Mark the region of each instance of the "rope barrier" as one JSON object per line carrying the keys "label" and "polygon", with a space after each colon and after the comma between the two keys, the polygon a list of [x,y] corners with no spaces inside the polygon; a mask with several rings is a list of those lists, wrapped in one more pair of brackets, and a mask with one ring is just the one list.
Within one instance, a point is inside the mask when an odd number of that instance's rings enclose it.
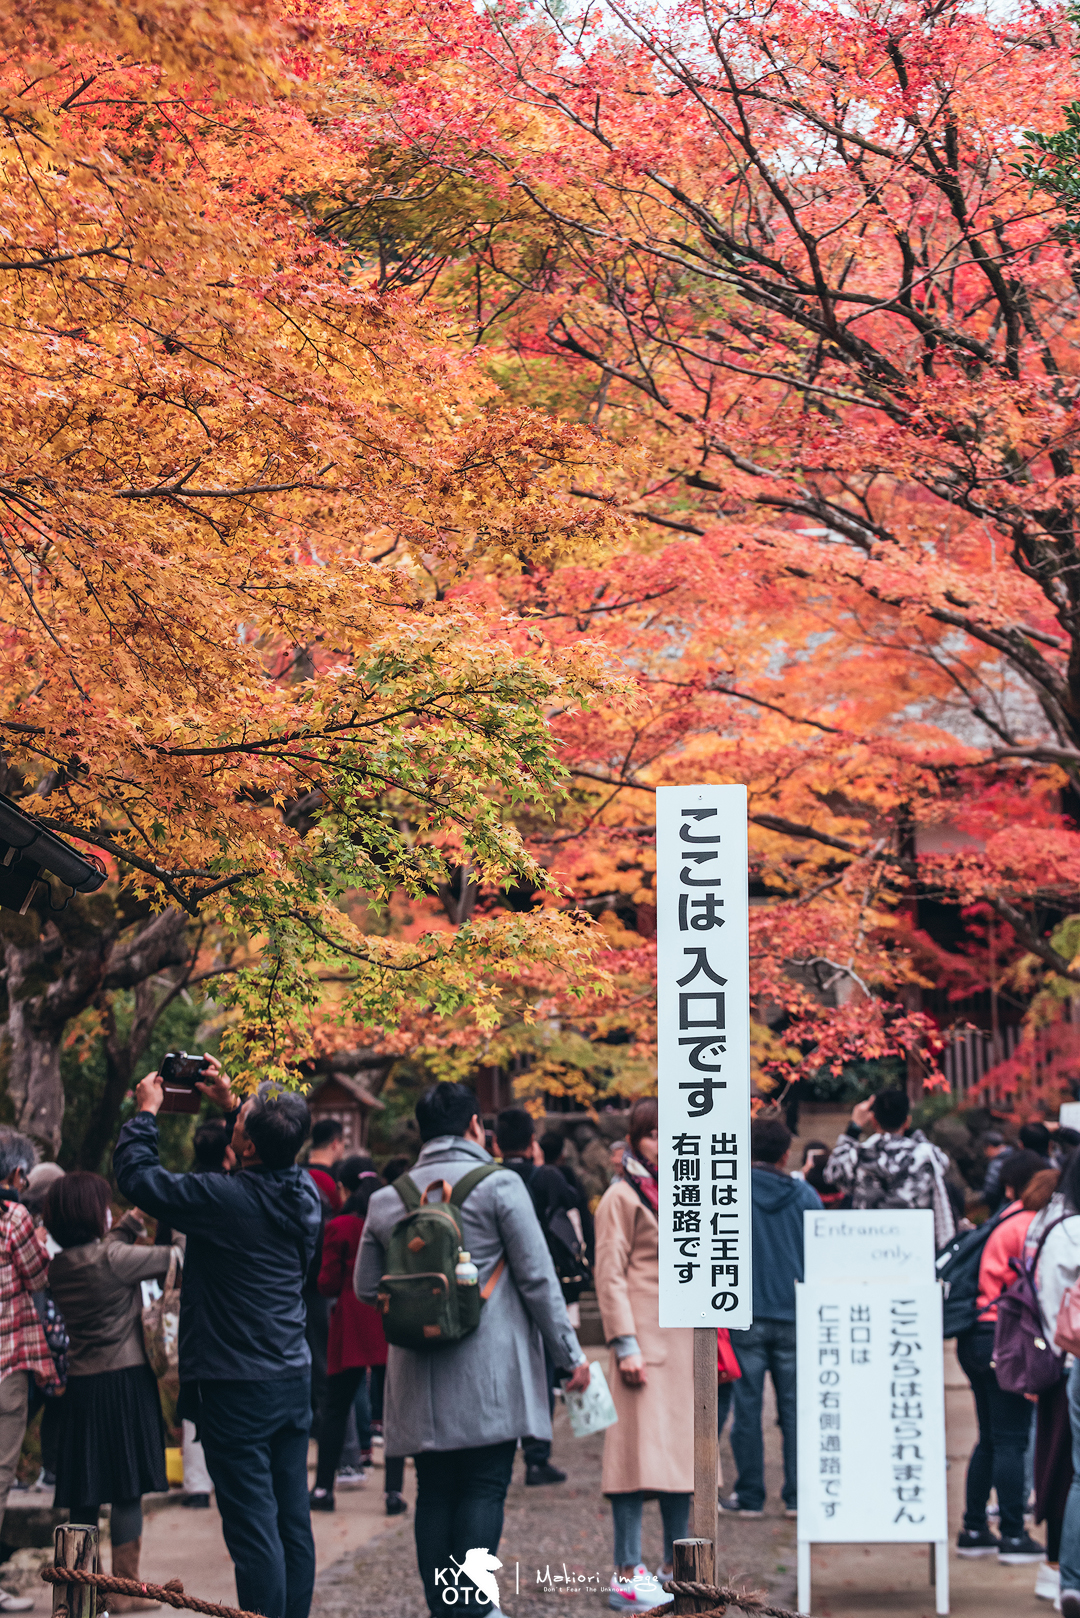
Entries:
{"label": "rope barrier", "polygon": [[186,1594],[180,1579],[171,1579],[164,1587],[102,1573],[95,1573],[49,1565],[41,1569],[41,1578],[49,1584],[94,1586],[104,1592],[144,1598],[164,1604],[177,1609],[198,1612],[210,1618],[261,1618],[258,1615]]}
{"label": "rope barrier", "polygon": [[[246,1611],[187,1595],[180,1579],[173,1579],[161,1586],[104,1574],[46,1565],[41,1571],[41,1578],[49,1584],[94,1586],[104,1592],[144,1598],[178,1609],[198,1612],[210,1618],[261,1618]],[[714,1607],[695,1615],[695,1618],[726,1618],[726,1608],[733,1607],[761,1618],[798,1618],[791,1610],[771,1605],[758,1593],[688,1581],[663,1580],[662,1587],[667,1594],[692,1596],[716,1602]],[[652,1608],[642,1618],[671,1618],[670,1605]],[[67,1609],[58,1609],[53,1618],[58,1618]]]}
{"label": "rope barrier", "polygon": [[[760,1618],[798,1618],[790,1610],[771,1605],[757,1592],[740,1591],[730,1587],[718,1587],[694,1581],[666,1579],[661,1581],[661,1587],[668,1594],[693,1596],[714,1601],[716,1606],[694,1615],[694,1618],[726,1618],[726,1608],[734,1607],[748,1614],[760,1615]],[[641,1618],[671,1618],[671,1607],[667,1605],[650,1609]]]}

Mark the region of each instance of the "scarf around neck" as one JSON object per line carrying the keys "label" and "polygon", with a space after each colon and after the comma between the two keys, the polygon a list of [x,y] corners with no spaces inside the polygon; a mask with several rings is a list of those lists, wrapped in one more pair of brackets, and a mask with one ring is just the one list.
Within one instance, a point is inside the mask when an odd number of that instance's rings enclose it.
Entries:
{"label": "scarf around neck", "polygon": [[626,1151],[622,1159],[622,1172],[625,1179],[635,1192],[642,1204],[655,1216],[658,1211],[658,1184],[656,1172]]}

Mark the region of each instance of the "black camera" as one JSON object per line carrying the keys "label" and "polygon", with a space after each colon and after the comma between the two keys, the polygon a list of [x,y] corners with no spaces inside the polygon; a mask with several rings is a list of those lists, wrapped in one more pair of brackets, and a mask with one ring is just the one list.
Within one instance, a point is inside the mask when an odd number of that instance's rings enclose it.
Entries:
{"label": "black camera", "polygon": [[206,1056],[171,1052],[163,1057],[158,1068],[158,1074],[165,1092],[161,1112],[197,1114],[202,1104],[202,1094],[194,1087],[206,1074]]}

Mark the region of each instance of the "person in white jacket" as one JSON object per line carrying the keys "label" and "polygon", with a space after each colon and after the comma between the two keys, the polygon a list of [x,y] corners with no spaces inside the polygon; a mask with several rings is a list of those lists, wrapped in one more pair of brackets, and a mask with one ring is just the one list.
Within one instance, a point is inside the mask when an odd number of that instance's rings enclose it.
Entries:
{"label": "person in white jacket", "polygon": [[[1057,1194],[1027,1230],[1026,1252],[1032,1255],[1042,1242],[1034,1277],[1046,1336],[1056,1344],[1055,1327],[1064,1294],[1080,1279],[1080,1151],[1074,1152],[1063,1172]],[[1068,1496],[1061,1536],[1060,1563],[1060,1599],[1063,1618],[1080,1618],[1080,1362],[1071,1359],[1068,1374],[1068,1397],[1073,1455],[1074,1479]]]}

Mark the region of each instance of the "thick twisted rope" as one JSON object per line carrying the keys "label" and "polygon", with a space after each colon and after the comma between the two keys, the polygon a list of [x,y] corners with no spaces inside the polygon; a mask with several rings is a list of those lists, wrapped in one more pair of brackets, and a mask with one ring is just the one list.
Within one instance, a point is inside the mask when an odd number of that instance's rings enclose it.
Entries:
{"label": "thick twisted rope", "polygon": [[176,1608],[205,1614],[209,1618],[260,1618],[260,1616],[229,1606],[208,1601],[186,1594],[180,1579],[173,1579],[163,1586],[145,1583],[108,1574],[50,1566],[41,1569],[41,1578],[49,1584],[93,1586],[105,1592],[144,1598]]}
{"label": "thick twisted rope", "polygon": [[[762,1618],[798,1618],[790,1610],[771,1605],[757,1592],[740,1591],[730,1587],[718,1587],[694,1581],[665,1579],[660,1582],[663,1589],[668,1594],[693,1596],[715,1602],[715,1606],[694,1615],[694,1618],[726,1618],[726,1608],[734,1607],[748,1614],[758,1615]],[[672,1618],[670,1605],[650,1609],[642,1618]]]}
{"label": "thick twisted rope", "polygon": [[[161,1586],[101,1573],[47,1566],[41,1570],[41,1579],[50,1584],[93,1586],[100,1590],[159,1602],[177,1609],[198,1612],[210,1618],[261,1618],[249,1612],[187,1595],[180,1580],[174,1579]],[[726,1618],[726,1609],[731,1606],[761,1618],[798,1618],[790,1610],[774,1606],[763,1600],[760,1594],[696,1582],[663,1580],[662,1587],[667,1594],[694,1596],[716,1602],[715,1606],[698,1614],[694,1618]],[[652,1608],[642,1618],[670,1618],[670,1606]]]}

